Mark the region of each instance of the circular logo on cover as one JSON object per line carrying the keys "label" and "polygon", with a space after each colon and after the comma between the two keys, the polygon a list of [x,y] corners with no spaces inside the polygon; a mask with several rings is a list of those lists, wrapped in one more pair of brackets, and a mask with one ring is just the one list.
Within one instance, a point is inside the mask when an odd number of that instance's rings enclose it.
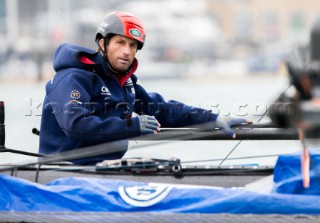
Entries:
{"label": "circular logo on cover", "polygon": [[157,184],[151,183],[147,185],[137,186],[127,186],[129,187],[121,186],[119,188],[119,193],[121,198],[127,203],[133,206],[140,207],[146,207],[151,206],[159,202],[165,198],[168,195],[172,188],[173,187],[168,185],[162,184]]}

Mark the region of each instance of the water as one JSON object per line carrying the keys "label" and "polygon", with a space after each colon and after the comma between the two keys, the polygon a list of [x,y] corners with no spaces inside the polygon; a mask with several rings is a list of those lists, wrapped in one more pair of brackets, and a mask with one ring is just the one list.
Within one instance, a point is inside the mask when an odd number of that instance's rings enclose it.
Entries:
{"label": "water", "polygon": [[[166,100],[173,99],[195,106],[210,109],[223,115],[243,115],[255,122],[260,119],[270,103],[275,98],[287,87],[286,77],[271,75],[267,76],[221,77],[202,77],[182,79],[150,79],[142,80],[142,83],[147,90],[157,92],[163,95]],[[41,104],[45,93],[44,90],[45,83],[13,82],[0,82],[0,100],[5,101],[6,111],[6,147],[9,148],[33,152],[37,152],[38,148],[39,140],[38,136],[33,135],[31,131],[33,127],[40,128],[41,110]],[[178,157],[183,161],[206,160],[223,158],[232,150],[239,141],[199,141],[177,142],[167,142],[138,149],[131,149],[127,152],[126,157],[144,157],[165,158]],[[257,141],[242,141],[230,157],[239,157],[256,156],[278,154],[294,152],[300,149],[300,144],[296,141]],[[227,161],[223,164],[247,164],[274,165],[277,157],[260,158]],[[1,153],[0,163],[17,163],[30,161],[36,159],[21,155],[6,153]],[[147,142],[131,142],[130,145],[143,145]],[[220,163],[220,161],[203,163],[215,165]],[[269,121],[266,116],[261,122]]]}

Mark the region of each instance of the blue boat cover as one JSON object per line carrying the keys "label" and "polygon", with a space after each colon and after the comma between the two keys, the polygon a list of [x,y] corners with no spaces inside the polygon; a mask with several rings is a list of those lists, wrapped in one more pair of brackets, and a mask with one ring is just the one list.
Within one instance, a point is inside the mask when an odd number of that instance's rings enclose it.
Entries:
{"label": "blue boat cover", "polygon": [[0,176],[0,211],[20,211],[24,212],[33,211],[53,212],[60,211],[72,211],[79,212],[83,211],[106,212],[151,212],[174,213],[214,213],[269,214],[320,214],[320,177],[315,173],[319,173],[320,157],[319,153],[311,153],[312,162],[311,169],[311,185],[310,189],[304,189],[302,185],[299,154],[280,156],[276,165],[274,176],[274,190],[269,193],[259,193],[240,188],[228,188],[170,184],[148,183],[118,180],[114,180],[91,178],[63,178],[55,180],[45,185],[39,184],[2,174]]}

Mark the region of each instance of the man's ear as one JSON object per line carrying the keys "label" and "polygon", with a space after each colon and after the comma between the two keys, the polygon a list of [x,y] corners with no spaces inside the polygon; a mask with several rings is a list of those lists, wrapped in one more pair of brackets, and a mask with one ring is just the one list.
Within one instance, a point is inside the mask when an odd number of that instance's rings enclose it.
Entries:
{"label": "man's ear", "polygon": [[104,38],[102,38],[99,40],[99,44],[101,48],[101,49],[105,50],[104,45]]}

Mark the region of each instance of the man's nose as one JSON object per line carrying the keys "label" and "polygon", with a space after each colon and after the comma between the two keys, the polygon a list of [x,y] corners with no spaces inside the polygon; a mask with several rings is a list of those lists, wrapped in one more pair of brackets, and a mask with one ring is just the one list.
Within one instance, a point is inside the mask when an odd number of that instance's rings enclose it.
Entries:
{"label": "man's nose", "polygon": [[129,55],[131,51],[130,49],[130,45],[126,44],[123,51],[124,54]]}

